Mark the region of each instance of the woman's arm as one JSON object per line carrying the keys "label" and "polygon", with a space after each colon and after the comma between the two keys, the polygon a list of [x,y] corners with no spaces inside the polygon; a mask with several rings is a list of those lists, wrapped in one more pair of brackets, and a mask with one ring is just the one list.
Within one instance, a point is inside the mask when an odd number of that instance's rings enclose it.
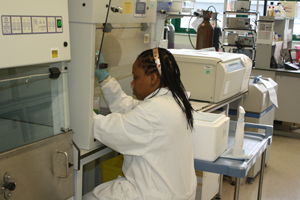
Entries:
{"label": "woman's arm", "polygon": [[109,108],[112,113],[119,113],[123,114],[128,112],[138,104],[139,104],[139,101],[134,99],[130,96],[126,95],[119,84],[115,79],[110,76],[108,76],[105,80],[100,83],[101,88],[103,96]]}
{"label": "woman's arm", "polygon": [[139,104],[136,108],[125,114],[116,113],[112,113],[106,116],[98,115],[94,115],[93,136],[102,143],[111,148],[123,154],[140,156],[144,154],[147,149],[149,144],[152,139],[153,135],[153,126],[150,121],[153,121],[147,117],[147,113],[149,113],[148,109],[146,109],[148,112],[145,113],[143,108]]}

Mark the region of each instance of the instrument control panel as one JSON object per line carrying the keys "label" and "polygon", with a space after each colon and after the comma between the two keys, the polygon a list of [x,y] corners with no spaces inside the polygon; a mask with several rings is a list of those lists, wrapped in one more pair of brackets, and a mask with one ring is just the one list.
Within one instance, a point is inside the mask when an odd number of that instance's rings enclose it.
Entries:
{"label": "instrument control panel", "polygon": [[1,16],[2,32],[3,35],[27,34],[33,34],[52,33],[62,33],[63,31],[63,20],[62,16],[13,16],[3,15],[5,16]]}

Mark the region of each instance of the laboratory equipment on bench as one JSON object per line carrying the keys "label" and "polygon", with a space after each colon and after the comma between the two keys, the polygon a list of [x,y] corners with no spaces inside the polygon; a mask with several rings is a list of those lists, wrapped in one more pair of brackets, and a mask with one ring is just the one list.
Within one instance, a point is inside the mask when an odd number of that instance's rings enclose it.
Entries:
{"label": "laboratory equipment on bench", "polygon": [[[245,117],[245,122],[268,125],[273,126],[274,119],[275,115],[275,110],[278,106],[277,95],[277,91],[278,87],[277,83],[270,78],[259,76],[253,77],[251,76],[249,80],[249,90],[248,94],[244,96],[244,99],[241,105],[242,105],[246,112]],[[260,169],[261,163],[259,159],[248,172],[247,176],[250,182],[255,178]],[[231,120],[237,120],[237,110],[236,112],[237,103],[235,102],[230,105],[229,112],[229,116]],[[266,157],[265,162],[267,163],[270,157],[271,145],[266,148]],[[264,134],[264,133],[261,129],[247,128],[246,126],[245,131],[257,132]]]}
{"label": "laboratory equipment on bench", "polygon": [[226,18],[227,26],[228,28],[237,29],[249,29],[250,27],[250,18],[240,17],[228,17]]}
{"label": "laboratory equipment on bench", "polygon": [[1,15],[0,26],[0,134],[1,141],[0,150],[0,199],[22,200],[43,199],[47,200],[72,198],[74,192],[72,132],[69,121],[67,77],[67,63],[70,59],[70,46],[68,12],[68,0],[54,0],[48,1],[32,0],[26,1],[20,0],[0,1],[0,11]]}
{"label": "laboratory equipment on bench", "polygon": [[[278,85],[275,81],[270,78],[266,77],[259,76],[253,77],[251,76],[249,80],[249,89],[248,94],[245,95],[242,103],[241,104],[246,111],[245,118],[245,122],[268,125],[273,126],[275,115],[275,110],[278,105],[277,95]],[[260,169],[261,163],[259,159],[248,172],[247,176],[250,180],[251,179],[255,178]],[[238,116],[237,115],[236,106],[237,108],[237,102],[235,102],[230,105],[229,115],[230,119],[236,121]],[[246,127],[245,131],[257,132],[263,134],[264,134],[264,130],[251,128]],[[267,163],[270,157],[271,145],[266,148],[266,155],[265,162]]]}
{"label": "laboratory equipment on bench", "polygon": [[[258,29],[256,47],[257,51],[255,61],[255,68],[261,69],[280,68],[284,68],[284,64],[287,63],[286,68],[291,68],[294,66],[286,62],[292,62],[290,50],[292,47],[292,35],[294,23],[294,19],[290,18],[280,17],[280,18],[272,16],[260,16],[258,23]],[[281,36],[279,41],[279,36]]]}
{"label": "laboratory equipment on bench", "polygon": [[235,0],[237,1],[232,1],[231,4],[231,10],[240,11],[249,11],[250,9],[251,1],[239,0]]}
{"label": "laboratory equipment on bench", "polygon": [[258,25],[257,40],[256,42],[260,44],[272,44],[274,40],[274,23],[275,19],[274,16],[260,16],[259,18]]}
{"label": "laboratory equipment on bench", "polygon": [[[108,65],[107,69],[111,76],[115,78],[120,84],[125,93],[132,96],[132,91],[130,83],[132,80],[132,66],[138,55],[145,50],[150,48],[154,45],[157,16],[157,5],[156,1],[147,0],[127,1],[118,0],[92,1],[89,3],[83,3],[78,0],[69,0],[70,26],[70,34],[72,59],[69,65],[68,82],[69,86],[70,108],[70,120],[71,126],[75,133],[73,137],[75,142],[80,149],[90,150],[96,147],[103,146],[100,142],[94,139],[92,134],[93,118],[93,110],[97,110],[101,114],[106,114],[110,113],[105,101],[102,97],[98,80],[94,79],[95,61],[95,54],[102,44],[101,54]],[[163,30],[163,24],[165,19],[161,19],[161,34]]]}
{"label": "laboratory equipment on bench", "polygon": [[186,90],[191,92],[190,100],[196,100],[212,102],[214,103],[219,102],[235,95],[241,92],[248,91],[248,81],[251,73],[252,65],[252,60],[247,56],[243,54],[207,51],[182,49],[170,49],[170,51],[174,56],[177,62],[181,72],[181,79]]}

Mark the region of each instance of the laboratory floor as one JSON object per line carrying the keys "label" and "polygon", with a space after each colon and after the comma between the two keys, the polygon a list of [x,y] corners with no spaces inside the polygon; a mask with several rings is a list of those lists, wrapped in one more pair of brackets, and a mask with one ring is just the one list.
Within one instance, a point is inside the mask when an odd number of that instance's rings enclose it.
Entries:
{"label": "laboratory floor", "polygon": [[[293,200],[300,199],[300,139],[298,139],[276,135],[274,135],[271,150],[270,158],[267,163],[265,170],[263,185],[262,200]],[[248,183],[244,182],[241,186],[240,191],[240,200],[253,200],[257,199],[257,195],[259,179],[259,175],[255,178],[253,183]],[[222,191],[221,200],[232,200],[234,196],[234,186],[230,183],[232,182],[229,177],[225,177],[223,182],[223,186]]]}

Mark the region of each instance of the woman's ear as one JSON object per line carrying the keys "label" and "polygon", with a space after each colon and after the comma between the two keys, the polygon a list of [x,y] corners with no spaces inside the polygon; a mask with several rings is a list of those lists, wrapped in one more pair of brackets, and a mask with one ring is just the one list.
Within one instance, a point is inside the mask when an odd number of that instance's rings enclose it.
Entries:
{"label": "woman's ear", "polygon": [[160,84],[160,80],[157,74],[155,73],[151,73],[150,76],[150,85],[153,86],[158,86]]}

